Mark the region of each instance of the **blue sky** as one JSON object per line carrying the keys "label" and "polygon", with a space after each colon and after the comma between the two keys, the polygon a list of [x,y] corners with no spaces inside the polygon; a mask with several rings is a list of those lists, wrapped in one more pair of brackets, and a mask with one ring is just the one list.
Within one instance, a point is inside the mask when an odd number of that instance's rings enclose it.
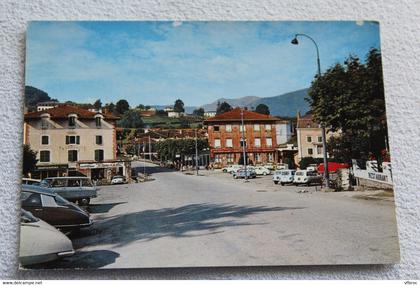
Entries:
{"label": "blue sky", "polygon": [[64,101],[69,100],[86,103],[101,99],[103,103],[125,99],[132,105],[160,105],[171,104],[180,97],[187,106],[197,106],[212,102],[219,98],[236,98],[244,96],[271,97],[287,92],[309,87],[316,70],[316,54],[314,46],[308,39],[300,38],[298,46],[289,44],[295,33],[305,33],[313,37],[319,45],[322,71],[343,60],[350,54],[355,55],[363,60],[371,47],[380,48],[379,26],[376,22],[335,21],[329,22],[30,22],[27,33],[26,66],[26,84],[42,89],[52,97]]}

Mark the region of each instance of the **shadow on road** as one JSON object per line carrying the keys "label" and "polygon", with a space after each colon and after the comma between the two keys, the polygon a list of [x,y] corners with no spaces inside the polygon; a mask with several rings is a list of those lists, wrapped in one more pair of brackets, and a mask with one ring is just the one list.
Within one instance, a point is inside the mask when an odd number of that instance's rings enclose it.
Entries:
{"label": "shadow on road", "polygon": [[117,203],[113,203],[97,204],[91,204],[85,208],[90,213],[104,213],[108,212],[114,207],[118,205],[128,203],[126,202],[121,202]]}
{"label": "shadow on road", "polygon": [[107,250],[94,250],[92,251],[84,251],[76,252],[73,256],[47,263],[39,264],[28,267],[25,268],[30,269],[64,269],[68,268],[73,269],[81,268],[86,269],[100,268],[105,266],[111,264],[115,263],[115,260],[121,255],[113,251]]}
{"label": "shadow on road", "polygon": [[136,175],[138,174],[136,173],[143,173],[150,174],[164,172],[175,172],[178,170],[172,169],[156,166],[152,166],[146,165],[145,167],[141,165],[136,165],[138,166],[132,167],[133,174]]}
{"label": "shadow on road", "polygon": [[157,210],[148,210],[116,216],[102,221],[97,221],[91,228],[80,232],[79,238],[72,241],[75,248],[80,248],[91,245],[110,244],[117,246],[122,246],[135,241],[148,241],[168,236],[175,237],[191,237],[212,234],[218,231],[222,231],[222,228],[253,225],[254,223],[239,221],[238,218],[244,218],[253,214],[272,211],[280,211],[302,209],[301,207],[289,207],[241,206],[222,204],[192,204],[175,208],[165,208]]}

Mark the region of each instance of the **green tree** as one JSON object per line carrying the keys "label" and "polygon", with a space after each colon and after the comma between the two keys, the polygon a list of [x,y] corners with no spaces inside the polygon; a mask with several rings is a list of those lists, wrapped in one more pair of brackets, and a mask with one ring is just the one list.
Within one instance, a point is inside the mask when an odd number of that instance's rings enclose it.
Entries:
{"label": "green tree", "polygon": [[229,104],[225,101],[221,103],[219,102],[218,101],[217,111],[216,109],[216,114],[222,114],[226,112],[231,111],[232,109],[231,105]]}
{"label": "green tree", "polygon": [[136,107],[141,110],[145,110],[145,105],[141,104],[140,104]]}
{"label": "green tree", "polygon": [[195,109],[193,112],[193,115],[200,117],[203,117],[205,112],[203,108],[197,108],[199,109]]}
{"label": "green tree", "polygon": [[27,109],[30,111],[35,111],[36,109],[36,105],[41,102],[52,101],[57,101],[56,99],[52,99],[46,92],[37,88],[30,86],[25,86],[25,106],[29,108]]}
{"label": "green tree", "polygon": [[387,137],[387,132],[382,73],[381,55],[377,49],[371,49],[367,55],[365,63],[361,64],[357,57],[349,56],[343,64],[336,64],[319,77],[315,78],[309,91],[309,102],[316,121],[329,127],[334,131],[341,130],[341,138],[330,139],[331,145],[328,150],[331,154],[339,157],[347,162],[352,158],[368,159],[372,154],[377,160],[380,167],[383,157],[383,151],[386,147]]}
{"label": "green tree", "polygon": [[129,110],[130,107],[128,101],[124,99],[122,99],[118,101],[115,106],[115,110],[118,114],[122,115]]}
{"label": "green tree", "polygon": [[181,99],[177,99],[174,104],[174,108],[173,106],[175,112],[179,112],[182,113],[185,111],[184,108],[184,104],[182,100]]}
{"label": "green tree", "polygon": [[128,112],[127,110],[118,122],[117,120],[117,125],[122,128],[142,128],[143,126],[143,121],[139,113],[133,110],[128,110]]}
{"label": "green tree", "polygon": [[268,115],[270,114],[269,107],[267,105],[263,104],[259,104],[258,106],[257,104],[257,108],[256,106],[255,112],[262,114]]}
{"label": "green tree", "polygon": [[101,109],[102,105],[102,103],[100,99],[99,99],[95,101],[93,105],[93,107],[97,110]]}
{"label": "green tree", "polygon": [[[195,139],[191,138],[174,139],[170,138],[172,139],[167,139],[160,141],[156,143],[156,151],[159,158],[167,160],[174,161],[178,160],[182,158],[182,156],[189,155],[195,155]],[[209,147],[207,139],[199,138],[197,141],[197,147],[199,152],[200,152]]]}
{"label": "green tree", "polygon": [[22,172],[24,176],[25,176],[29,175],[27,174],[33,172],[36,167],[37,159],[36,157],[37,153],[31,149],[29,145],[24,145],[23,148],[23,165]]}

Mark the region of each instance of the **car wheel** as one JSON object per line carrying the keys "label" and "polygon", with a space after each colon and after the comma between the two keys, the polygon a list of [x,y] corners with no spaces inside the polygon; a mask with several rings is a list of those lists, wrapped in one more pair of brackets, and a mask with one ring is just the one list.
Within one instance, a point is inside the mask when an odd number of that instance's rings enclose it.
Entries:
{"label": "car wheel", "polygon": [[78,204],[81,206],[85,206],[89,205],[90,201],[90,198],[83,198],[78,200]]}
{"label": "car wheel", "polygon": [[263,176],[266,176],[268,174],[265,172],[264,171]]}
{"label": "car wheel", "polygon": [[278,181],[274,181],[274,184],[278,185],[276,184],[280,183]]}
{"label": "car wheel", "polygon": [[225,173],[228,171],[225,169],[221,170]]}
{"label": "car wheel", "polygon": [[282,185],[280,186],[284,186],[284,183],[283,182],[279,183]]}

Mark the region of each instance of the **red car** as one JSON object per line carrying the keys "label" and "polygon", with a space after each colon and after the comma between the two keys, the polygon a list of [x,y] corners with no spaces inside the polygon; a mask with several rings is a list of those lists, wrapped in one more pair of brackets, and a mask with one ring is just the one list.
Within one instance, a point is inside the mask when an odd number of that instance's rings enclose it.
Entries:
{"label": "red car", "polygon": [[[346,163],[328,162],[328,171],[331,172],[335,172],[339,169],[346,169],[350,168],[350,165]],[[324,165],[322,162],[318,167],[318,173],[323,173],[324,171]]]}

